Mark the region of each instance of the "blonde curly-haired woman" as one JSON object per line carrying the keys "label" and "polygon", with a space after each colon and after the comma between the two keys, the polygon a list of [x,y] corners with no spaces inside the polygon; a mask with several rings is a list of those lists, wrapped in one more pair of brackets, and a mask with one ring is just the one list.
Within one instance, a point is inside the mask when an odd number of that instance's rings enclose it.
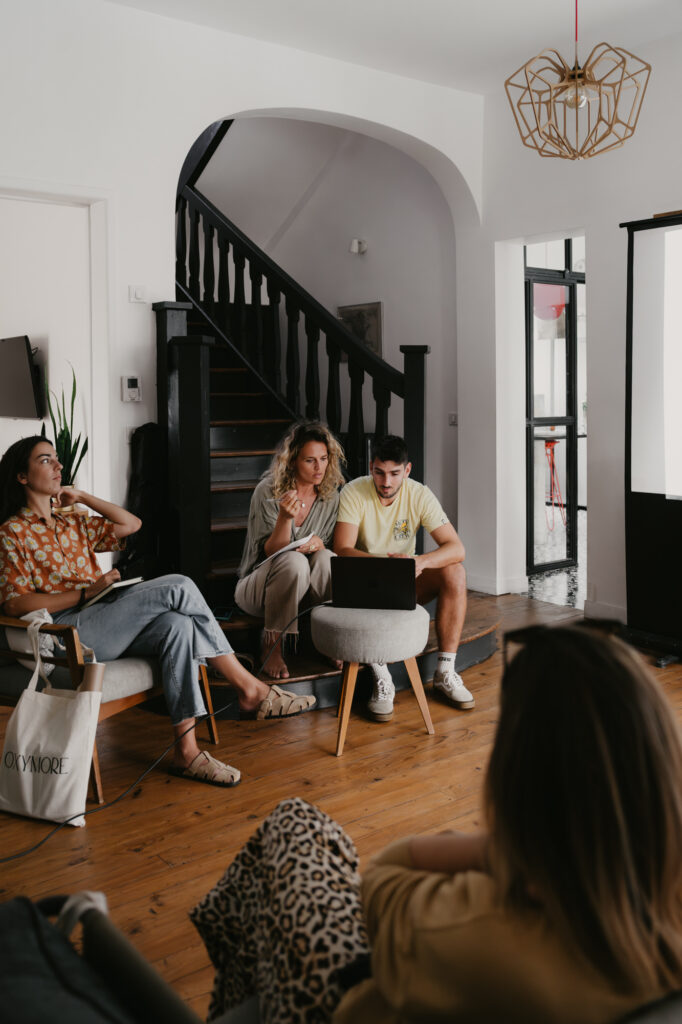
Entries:
{"label": "blonde curly-haired woman", "polygon": [[[269,469],[255,489],[250,506],[247,535],[234,598],[242,611],[265,618],[263,650],[274,648],[265,665],[264,672],[273,679],[287,678],[289,674],[282,650],[284,635],[298,636],[297,611],[305,595],[309,604],[321,603],[330,597],[330,563],[333,555],[327,546],[331,541],[336,521],[339,499],[339,488],[344,482],[341,466],[345,461],[343,450],[326,425],[316,421],[303,421],[294,425],[281,440]],[[292,542],[308,537],[307,543],[271,558]]]}

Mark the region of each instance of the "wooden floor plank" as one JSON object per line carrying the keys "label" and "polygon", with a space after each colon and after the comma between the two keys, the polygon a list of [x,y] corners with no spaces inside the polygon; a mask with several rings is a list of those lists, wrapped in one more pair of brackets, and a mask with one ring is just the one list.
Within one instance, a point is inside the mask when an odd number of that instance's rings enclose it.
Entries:
{"label": "wooden floor plank", "polygon": [[[102,890],[107,894],[112,919],[201,1017],[206,1015],[213,973],[203,946],[187,912],[212,887],[264,816],[282,799],[296,794],[320,805],[347,829],[357,845],[362,864],[392,839],[416,831],[434,832],[450,827],[472,829],[483,823],[481,788],[497,721],[502,659],[499,649],[489,660],[466,671],[465,680],[477,701],[474,711],[456,712],[435,697],[431,686],[425,687],[436,734],[428,737],[414,697],[408,690],[397,694],[393,721],[381,725],[366,718],[359,705],[353,708],[343,757],[334,757],[338,721],[331,707],[284,722],[221,722],[218,756],[240,767],[243,785],[225,791],[172,778],[160,766],[138,785],[129,797],[89,818],[84,829],[64,828],[36,853],[3,866],[0,876],[0,899],[24,893],[32,898],[84,889]],[[115,795],[129,786],[171,739],[166,717],[141,707],[102,723],[97,737],[106,794]],[[478,597],[471,607],[474,620],[500,620],[504,630],[538,622],[558,624],[581,617],[579,612],[514,595]],[[42,838],[50,826],[6,815],[0,819],[0,852],[5,856]],[[682,667],[674,665],[656,672],[677,713],[682,717]],[[0,738],[3,734],[9,710],[0,708]]]}

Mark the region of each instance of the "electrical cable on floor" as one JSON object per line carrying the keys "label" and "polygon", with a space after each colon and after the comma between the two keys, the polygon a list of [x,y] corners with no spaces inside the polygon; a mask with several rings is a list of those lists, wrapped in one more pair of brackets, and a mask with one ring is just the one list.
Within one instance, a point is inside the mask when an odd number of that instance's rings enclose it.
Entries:
{"label": "electrical cable on floor", "polygon": [[[189,733],[201,723],[217,716],[231,707],[235,701],[231,701],[211,713],[197,718],[193,724],[165,748],[163,752],[146,768],[142,774],[121,793],[110,801],[92,808],[76,813],[64,821],[57,824],[37,843],[30,847],[6,857],[0,858],[0,864],[4,864],[28,855],[36,851],[65,826],[74,819],[91,815],[112,807],[123,799],[143,781],[150,772],[154,770],[172,749]],[[332,603],[325,601],[297,613],[286,625],[281,632],[283,635],[293,622],[312,612],[313,608]],[[270,648],[255,675],[259,675],[280,642],[279,638]]]}

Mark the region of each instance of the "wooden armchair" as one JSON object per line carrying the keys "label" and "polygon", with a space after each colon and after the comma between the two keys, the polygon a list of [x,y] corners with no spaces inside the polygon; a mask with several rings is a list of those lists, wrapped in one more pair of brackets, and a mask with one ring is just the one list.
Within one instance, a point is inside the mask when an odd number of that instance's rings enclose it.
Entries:
{"label": "wooden armchair", "polygon": [[[98,722],[106,719],[163,693],[157,662],[153,658],[125,657],[107,663],[104,675],[102,698]],[[28,630],[29,621],[0,615],[0,706],[14,706],[31,678],[31,672],[20,664],[20,660],[30,660],[32,656],[11,650],[7,642],[5,628]],[[40,631],[54,635],[65,649],[64,655],[55,650],[53,657],[44,657],[42,661],[56,665],[49,681],[58,688],[77,688],[83,680],[84,661],[81,644],[75,627],[67,625],[45,624]],[[104,801],[96,742],[94,743],[91,780],[94,799],[101,805]],[[213,709],[207,674],[205,666],[199,666],[200,684],[208,713],[212,715]],[[218,743],[217,726],[214,717],[208,717],[209,740],[214,744]]]}

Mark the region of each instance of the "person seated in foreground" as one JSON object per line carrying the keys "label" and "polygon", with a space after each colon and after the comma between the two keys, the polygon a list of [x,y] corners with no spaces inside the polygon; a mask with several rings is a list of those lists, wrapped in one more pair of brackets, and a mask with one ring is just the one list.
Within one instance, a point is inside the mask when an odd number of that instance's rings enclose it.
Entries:
{"label": "person seated in foreground", "polygon": [[[437,597],[436,627],[439,649],[436,671],[433,680],[435,689],[457,709],[472,709],[476,704],[455,667],[456,656],[466,612],[466,577],[463,564],[465,553],[463,544],[438,501],[428,487],[411,479],[407,447],[403,439],[394,435],[389,435],[373,442],[371,450],[370,475],[350,481],[341,491],[337,524],[334,537],[334,552],[340,556],[384,556],[414,559],[418,603],[425,604]],[[367,712],[377,721],[389,721],[392,717],[395,688],[387,665],[371,665],[375,681]],[[437,545],[434,551],[415,555],[417,532],[423,525]]]}
{"label": "person seated in foreground", "polygon": [[[514,634],[523,645],[503,674],[499,720],[485,781],[484,800],[487,831],[417,836],[396,841],[375,857],[359,882],[352,840],[323,812],[297,798],[278,805],[216,887],[191,914],[218,969],[209,1018],[257,990],[262,1021],[304,1019],[347,1024],[419,1024],[426,1020],[520,1024],[606,1024],[682,986],[682,740],[676,718],[661,688],[635,652],[621,642],[581,627],[534,628]],[[356,979],[369,945],[372,955],[363,980]],[[284,915],[298,927],[284,926]]]}
{"label": "person seated in foreground", "polygon": [[[177,742],[174,748],[172,774],[220,786],[235,786],[241,778],[238,770],[199,750],[193,726],[197,717],[207,714],[198,682],[198,663],[207,663],[237,690],[240,709],[259,718],[282,717],[312,708],[316,698],[291,694],[257,680],[238,661],[196,585],[182,575],[165,576],[121,589],[87,608],[84,604],[121,576],[116,568],[102,574],[95,555],[100,552],[122,550],[126,537],[138,531],[142,521],[122,508],[77,489],[61,487],[61,467],[54,446],[41,436],[20,439],[5,452],[0,463],[0,600],[5,614],[18,617],[45,607],[55,622],[76,626],[81,641],[92,648],[102,663],[125,655],[156,656],[160,663],[166,701]],[[82,503],[98,515],[61,514],[55,506]]]}
{"label": "person seated in foreground", "polygon": [[[282,651],[284,636],[298,638],[297,612],[304,596],[308,605],[323,602],[331,596],[331,552],[327,546],[332,539],[339,501],[339,488],[343,481],[341,466],[346,460],[342,449],[325,424],[315,421],[304,421],[293,425],[280,441],[270,467],[255,489],[250,504],[247,536],[239,572],[240,578],[235,591],[235,600],[241,609],[251,615],[264,617],[263,654],[274,648],[265,663],[264,672],[274,679],[288,678],[289,672]],[[289,544],[307,536],[310,540],[293,550],[276,553]]]}

